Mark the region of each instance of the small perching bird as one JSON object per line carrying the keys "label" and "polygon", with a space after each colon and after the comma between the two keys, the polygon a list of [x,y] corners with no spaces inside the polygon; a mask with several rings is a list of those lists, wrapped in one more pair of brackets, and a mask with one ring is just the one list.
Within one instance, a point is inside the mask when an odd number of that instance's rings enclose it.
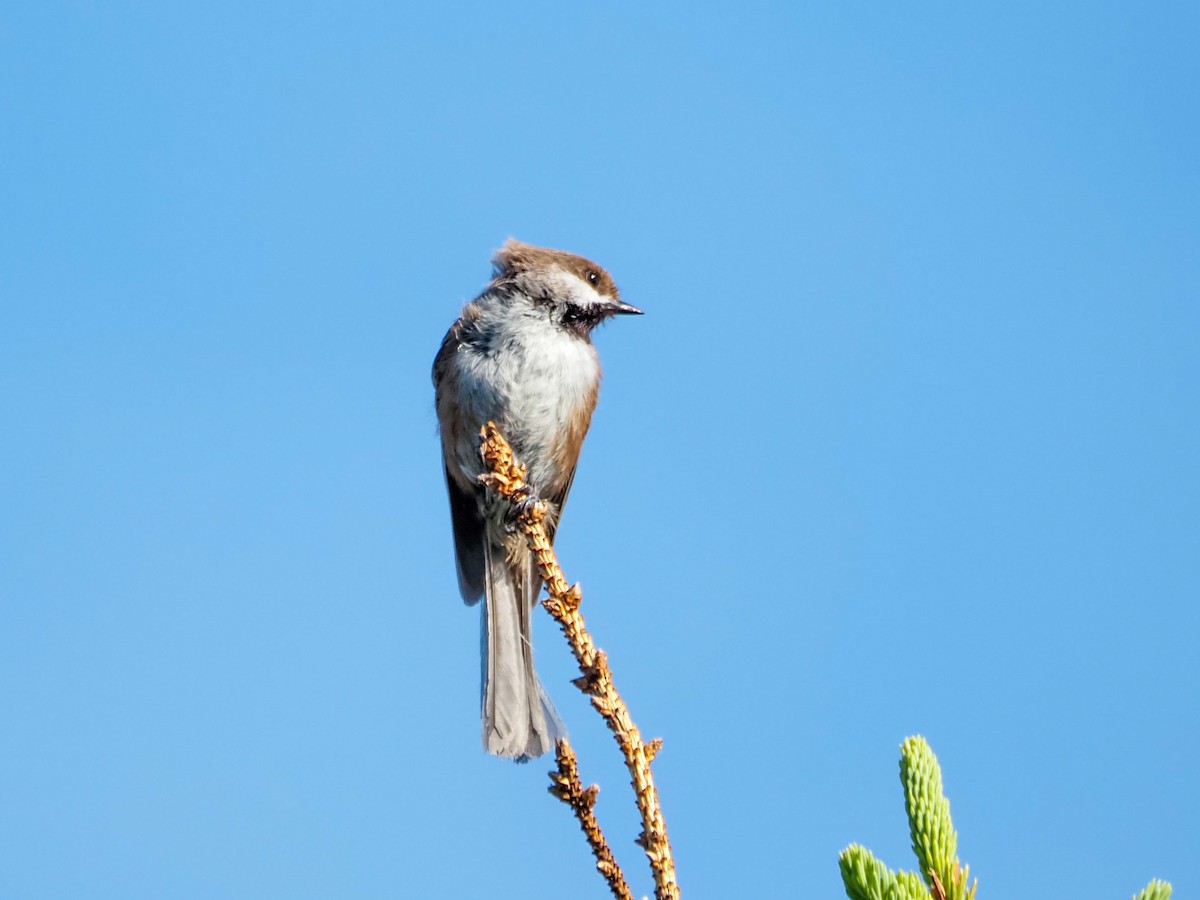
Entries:
{"label": "small perching bird", "polygon": [[433,365],[433,378],[455,543],[459,590],[468,605],[485,598],[482,616],[482,720],[484,749],[498,756],[524,760],[547,753],[564,728],[535,673],[531,643],[531,616],[543,582],[521,534],[515,531],[507,505],[484,490],[477,480],[484,470],[479,453],[479,432],[484,423],[494,421],[528,470],[527,481],[535,495],[549,504],[547,523],[551,539],[571,485],[580,451],[597,401],[602,369],[590,336],[593,328],[614,315],[642,313],[622,300],[608,272],[588,259],[566,252],[537,247],[509,239],[493,259],[494,276],[483,292],[466,306],[445,337]]}

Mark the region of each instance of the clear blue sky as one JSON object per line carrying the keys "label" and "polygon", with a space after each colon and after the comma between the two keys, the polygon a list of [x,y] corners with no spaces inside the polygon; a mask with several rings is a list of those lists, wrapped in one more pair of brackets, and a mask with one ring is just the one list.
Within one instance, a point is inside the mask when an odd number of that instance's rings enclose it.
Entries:
{"label": "clear blue sky", "polygon": [[[606,897],[574,822],[546,793],[545,761],[519,768],[479,750],[477,613],[458,601],[428,371],[446,326],[487,279],[489,255],[508,235],[593,256],[648,315],[609,324],[598,336],[607,381],[560,535],[562,563],[585,588],[585,612],[644,731],[667,740],[657,769],[686,897],[841,897],[835,853],[855,840],[910,868],[896,764],[901,739],[924,733],[942,760],[961,845],[986,897],[1127,897],[1157,875],[1196,896],[1200,741],[1200,16],[1194,3],[818,4],[7,3],[0,20],[0,889],[5,898]],[[538,664],[569,725],[621,858],[640,892],[648,892],[626,782],[608,735],[573,687],[566,645],[539,613]]]}

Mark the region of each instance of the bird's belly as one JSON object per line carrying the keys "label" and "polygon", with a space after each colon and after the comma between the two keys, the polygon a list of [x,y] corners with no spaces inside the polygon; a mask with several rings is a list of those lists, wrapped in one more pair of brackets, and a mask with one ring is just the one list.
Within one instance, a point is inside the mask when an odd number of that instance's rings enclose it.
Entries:
{"label": "bird's belly", "polygon": [[[475,435],[484,422],[496,421],[522,463],[529,468],[529,483],[542,492],[557,486],[565,476],[558,461],[563,440],[584,406],[589,414],[600,375],[598,359],[591,344],[566,335],[554,334],[545,339],[526,340],[500,354],[471,354],[460,384],[464,408],[471,411]],[[461,448],[460,461],[465,471],[477,473],[481,468],[477,443]]]}

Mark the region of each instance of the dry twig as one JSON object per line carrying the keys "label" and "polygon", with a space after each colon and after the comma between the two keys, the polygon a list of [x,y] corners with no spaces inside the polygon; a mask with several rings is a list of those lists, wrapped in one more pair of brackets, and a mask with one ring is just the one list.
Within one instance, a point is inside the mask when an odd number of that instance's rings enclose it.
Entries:
{"label": "dry twig", "polygon": [[578,820],[597,861],[597,869],[605,879],[614,896],[620,900],[633,900],[633,896],[600,828],[593,811],[599,789],[595,784],[584,790],[578,771],[576,756],[568,740],[562,738],[556,744],[557,771],[550,774],[552,785],[550,792],[572,808]]}
{"label": "dry twig", "polygon": [[579,611],[581,591],[578,585],[569,586],[557,561],[544,525],[546,505],[534,496],[525,481],[526,469],[516,461],[511,448],[494,423],[490,422],[481,431],[481,453],[489,472],[480,479],[503,497],[512,502],[528,544],[535,556],[549,596],[542,604],[560,624],[582,673],[575,683],[587,695],[614,735],[630,773],[644,828],[636,842],[645,850],[653,873],[656,900],[679,900],[679,890],[664,818],[649,765],[662,747],[661,739],[644,742],[615,686],[605,653],[595,646]]}

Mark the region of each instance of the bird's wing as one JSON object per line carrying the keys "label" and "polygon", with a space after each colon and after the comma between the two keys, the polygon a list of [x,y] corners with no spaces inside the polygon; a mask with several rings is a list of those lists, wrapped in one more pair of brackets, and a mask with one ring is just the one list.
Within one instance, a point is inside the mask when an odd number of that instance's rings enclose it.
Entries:
{"label": "bird's wing", "polygon": [[548,535],[552,541],[575,476],[583,441],[591,421],[598,397],[599,379],[592,384],[590,390],[573,412],[568,426],[562,454],[559,458],[560,471],[564,473],[560,483],[556,488],[551,484],[546,498],[556,507],[555,514],[549,522]]}
{"label": "bird's wing", "polygon": [[445,473],[450,505],[455,547],[457,575],[461,596],[466,604],[474,604],[483,596],[486,578],[485,540],[484,523],[476,495],[460,486],[446,468]]}
{"label": "bird's wing", "polygon": [[449,373],[451,359],[462,341],[462,335],[464,327],[463,319],[460,317],[448,330],[435,357],[432,369],[432,379],[435,389],[440,392],[440,386],[445,378]]}
{"label": "bird's wing", "polygon": [[453,419],[443,415],[442,401],[452,396],[455,389],[455,371],[452,361],[463,339],[464,321],[460,317],[448,331],[435,358],[432,375],[436,391],[446,482],[449,497],[456,554],[456,564],[460,592],[464,601],[469,604],[477,603],[484,591],[486,576],[484,520],[480,509],[478,493],[456,480],[450,469],[454,456],[454,447],[459,439]]}
{"label": "bird's wing", "polygon": [[555,515],[547,520],[547,532],[549,539],[553,542],[562,511],[569,493],[578,467],[573,465],[566,476],[560,489],[546,499],[553,505],[556,511]]}

